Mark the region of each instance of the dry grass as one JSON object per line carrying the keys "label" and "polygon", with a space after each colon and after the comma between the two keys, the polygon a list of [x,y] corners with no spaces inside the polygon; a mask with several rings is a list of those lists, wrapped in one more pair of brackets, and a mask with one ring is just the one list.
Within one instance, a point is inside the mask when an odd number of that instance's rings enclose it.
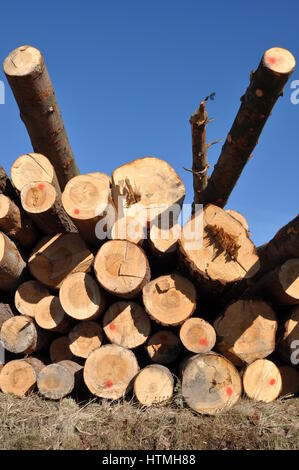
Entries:
{"label": "dry grass", "polygon": [[177,449],[299,449],[299,399],[280,400],[268,405],[243,399],[229,412],[213,417],[196,415],[188,409],[184,407],[178,397],[168,407],[147,409],[142,408],[132,401],[123,401],[112,403],[105,401],[92,401],[80,406],[71,398],[67,398],[57,403],[44,400],[35,394],[22,399],[7,395],[0,394],[0,449],[102,449],[106,450],[121,449],[156,449],[160,450]]}

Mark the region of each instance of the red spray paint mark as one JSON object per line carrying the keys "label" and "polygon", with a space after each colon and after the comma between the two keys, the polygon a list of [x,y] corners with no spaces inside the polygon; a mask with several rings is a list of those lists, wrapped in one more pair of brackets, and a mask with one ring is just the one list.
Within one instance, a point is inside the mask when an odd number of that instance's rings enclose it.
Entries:
{"label": "red spray paint mark", "polygon": [[77,215],[78,215],[80,211],[78,210],[80,209],[74,209],[74,213]]}
{"label": "red spray paint mark", "polygon": [[199,344],[202,346],[207,346],[208,344],[208,342],[206,338],[202,338],[199,340]]}
{"label": "red spray paint mark", "polygon": [[160,337],[161,340],[165,342],[166,340],[167,342],[167,335],[165,334],[161,334]]}
{"label": "red spray paint mark", "polygon": [[277,59],[273,57],[267,57],[267,60],[270,64],[274,65],[277,61]]}
{"label": "red spray paint mark", "polygon": [[269,384],[272,386],[275,385],[276,381],[273,377],[272,379],[269,380]]}
{"label": "red spray paint mark", "polygon": [[111,380],[107,380],[106,383],[106,388],[111,388],[113,384]]}
{"label": "red spray paint mark", "polygon": [[114,331],[116,328],[114,324],[112,322],[109,326],[109,329],[112,331]]}
{"label": "red spray paint mark", "polygon": [[227,395],[230,397],[232,395],[233,391],[231,387],[227,387],[226,390]]}
{"label": "red spray paint mark", "polygon": [[42,183],[39,183],[41,184],[37,184],[39,185],[37,186],[39,190],[43,190],[45,187],[46,186]]}

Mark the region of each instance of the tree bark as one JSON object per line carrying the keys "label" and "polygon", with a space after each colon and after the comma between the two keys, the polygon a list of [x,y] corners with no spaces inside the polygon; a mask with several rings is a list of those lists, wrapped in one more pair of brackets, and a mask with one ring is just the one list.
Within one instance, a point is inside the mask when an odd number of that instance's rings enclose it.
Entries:
{"label": "tree bark", "polygon": [[282,380],[280,372],[277,366],[273,362],[266,359],[258,359],[247,367],[243,376],[243,385],[245,393],[248,397],[257,401],[262,401],[268,403],[273,401],[280,396],[282,388]]}
{"label": "tree bark", "polygon": [[29,134],[34,151],[46,155],[52,163],[55,169],[62,190],[68,181],[79,173],[68,139],[64,126],[61,113],[49,75],[42,55],[40,51],[30,46],[26,45],[18,48],[11,52],[5,60],[3,66],[6,76],[11,87],[20,110],[21,116]]}
{"label": "tree bark", "polygon": [[8,175],[7,174],[2,166],[0,164],[0,194],[4,195],[10,199],[19,207],[20,207],[20,201],[18,195],[11,182]]}
{"label": "tree bark", "polygon": [[225,206],[229,197],[253,151],[257,143],[264,126],[277,100],[282,93],[285,85],[293,71],[295,66],[295,60],[291,53],[285,49],[275,47],[265,52],[257,70],[251,74],[250,80],[250,84],[241,100],[241,105],[231,129],[224,144],[219,158],[209,179],[207,187],[204,195],[204,204],[212,203],[221,207]]}
{"label": "tree bark", "polygon": [[193,181],[194,198],[192,206],[192,213],[195,213],[195,204],[202,204],[204,199],[204,192],[207,186],[208,178],[207,146],[206,141],[206,126],[208,119],[205,100],[203,100],[195,113],[191,116],[190,121],[192,133],[192,147],[193,163],[192,165]]}
{"label": "tree bark", "polygon": [[4,303],[0,303],[0,332],[2,326],[5,321],[13,317],[14,315],[11,308],[9,304]]}
{"label": "tree bark", "polygon": [[25,274],[26,270],[26,263],[18,249],[12,240],[9,239],[4,233],[0,232],[0,286],[1,290],[9,292],[15,290],[17,286],[22,280]]}

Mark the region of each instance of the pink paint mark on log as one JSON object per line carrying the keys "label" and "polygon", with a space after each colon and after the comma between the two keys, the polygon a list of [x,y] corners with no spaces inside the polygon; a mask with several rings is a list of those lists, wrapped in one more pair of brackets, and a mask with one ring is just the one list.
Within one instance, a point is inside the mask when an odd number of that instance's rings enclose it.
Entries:
{"label": "pink paint mark on log", "polygon": [[208,344],[208,342],[206,338],[202,338],[199,340],[199,344],[202,346],[207,346]]}
{"label": "pink paint mark on log", "polygon": [[77,216],[80,212],[79,209],[75,208],[77,209],[74,209],[74,212]]}
{"label": "pink paint mark on log", "polygon": [[42,183],[39,183],[37,187],[38,187],[39,190],[43,190],[45,187],[46,186]]}
{"label": "pink paint mark on log", "polygon": [[165,341],[163,342],[167,341],[167,335],[165,334],[161,334],[160,337],[161,341]]}
{"label": "pink paint mark on log", "polygon": [[226,394],[230,397],[232,395],[233,391],[231,387],[227,387],[226,390]]}
{"label": "pink paint mark on log", "polygon": [[273,377],[272,379],[269,380],[269,384],[272,386],[275,385],[276,381]]}
{"label": "pink paint mark on log", "polygon": [[274,57],[267,57],[267,61],[272,65],[274,65],[277,61],[278,60]]}
{"label": "pink paint mark on log", "polygon": [[107,380],[106,383],[106,388],[111,388],[113,384],[111,380]]}
{"label": "pink paint mark on log", "polygon": [[116,327],[112,322],[109,326],[109,328],[112,332],[113,331],[117,328]]}

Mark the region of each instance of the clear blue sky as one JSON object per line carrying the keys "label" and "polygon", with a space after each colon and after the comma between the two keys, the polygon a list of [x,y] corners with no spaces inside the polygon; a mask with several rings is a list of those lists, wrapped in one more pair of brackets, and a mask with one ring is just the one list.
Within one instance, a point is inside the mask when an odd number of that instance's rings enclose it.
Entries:
{"label": "clear blue sky", "polygon": [[[152,155],[165,159],[181,174],[187,189],[187,203],[192,199],[192,176],[181,168],[192,164],[189,118],[203,97],[216,91],[215,101],[208,104],[208,113],[217,120],[208,126],[208,140],[225,139],[240,104],[239,100],[248,85],[250,71],[257,66],[265,49],[277,45],[289,48],[299,62],[298,22],[299,14],[299,1],[255,0],[248,1],[151,0],[146,2],[141,0],[85,1],[54,0],[50,2],[14,0],[10,2],[1,2],[1,27],[0,56],[2,61],[11,50],[22,44],[30,44],[42,50],[54,85],[73,150],[81,172],[103,171],[111,174],[114,168],[137,157]],[[298,139],[299,107],[290,103],[291,88],[289,82],[264,130],[254,154],[232,194],[227,207],[238,210],[246,216],[255,242],[259,245],[271,238],[278,229],[298,213]],[[0,77],[6,84],[6,104],[0,106],[0,159],[7,172],[17,156],[32,149],[29,139],[19,116],[16,104],[1,70]],[[222,143],[209,150],[208,157],[212,168],[218,157]],[[299,79],[299,65],[291,79]]]}

